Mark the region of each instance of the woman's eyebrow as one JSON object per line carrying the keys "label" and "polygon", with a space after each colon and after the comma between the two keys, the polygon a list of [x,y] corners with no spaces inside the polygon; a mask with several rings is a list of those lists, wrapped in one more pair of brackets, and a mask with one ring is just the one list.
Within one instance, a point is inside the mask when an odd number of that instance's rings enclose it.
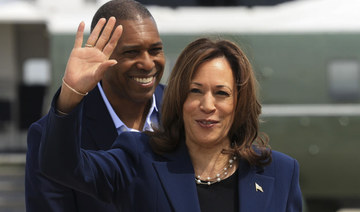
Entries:
{"label": "woman's eyebrow", "polygon": [[193,84],[198,86],[202,86],[202,84],[198,82],[192,82],[189,84]]}
{"label": "woman's eyebrow", "polygon": [[215,87],[220,88],[228,88],[231,92],[232,90],[229,86],[225,85],[218,85]]}

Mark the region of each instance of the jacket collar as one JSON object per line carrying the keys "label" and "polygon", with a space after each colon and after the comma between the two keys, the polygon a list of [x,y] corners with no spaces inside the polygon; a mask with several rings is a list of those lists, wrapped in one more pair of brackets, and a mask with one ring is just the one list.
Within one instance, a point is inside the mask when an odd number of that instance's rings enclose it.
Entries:
{"label": "jacket collar", "polygon": [[[167,162],[154,162],[154,167],[172,206],[173,206],[174,211],[178,212],[183,211],[187,211],[200,212],[199,199],[198,201],[197,191],[194,178],[194,170],[186,146],[183,141],[182,143],[175,153],[167,154],[163,155],[170,160]],[[192,185],[190,186],[183,186],[185,185]]]}
{"label": "jacket collar", "polygon": [[273,193],[274,185],[274,178],[270,176],[263,175],[263,169],[258,168],[250,166],[245,160],[241,160],[239,164],[239,179],[238,183],[239,205],[239,211],[268,211],[267,208],[269,208],[271,202],[270,201]]}
{"label": "jacket collar", "polygon": [[[200,212],[200,209],[195,180],[193,167],[185,144],[182,144],[175,153],[164,155],[170,160],[167,162],[154,162],[154,167],[169,199],[175,211],[189,211]],[[270,204],[271,197],[273,193],[274,183],[274,178],[262,174],[262,169],[252,167],[245,161],[241,159],[239,166],[239,177],[238,181],[239,211],[267,211],[266,209]]]}
{"label": "jacket collar", "polygon": [[86,130],[89,135],[93,138],[94,143],[98,148],[103,150],[108,149],[111,147],[117,136],[117,132],[110,115],[102,98],[99,90],[97,86],[89,93],[84,103],[83,130]]}
{"label": "jacket collar", "polygon": [[[98,86],[96,86],[88,95],[85,100],[84,105],[84,111],[83,124],[84,128],[93,139],[94,145],[99,149],[105,150],[110,148],[118,135],[112,119],[101,96]],[[157,105],[158,110],[161,110],[161,104],[164,88],[164,86],[159,84],[156,88],[155,91],[156,107]],[[158,117],[159,122],[161,117]],[[158,115],[161,113],[157,113]]]}

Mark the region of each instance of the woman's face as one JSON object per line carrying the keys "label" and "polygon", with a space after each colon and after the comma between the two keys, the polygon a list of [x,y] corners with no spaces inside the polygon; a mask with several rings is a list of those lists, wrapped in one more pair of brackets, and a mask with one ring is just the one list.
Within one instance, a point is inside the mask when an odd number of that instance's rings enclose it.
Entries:
{"label": "woman's face", "polygon": [[200,65],[196,71],[190,84],[189,92],[183,106],[183,115],[186,139],[186,143],[189,148],[196,146],[200,148],[212,148],[216,146],[226,147],[230,144],[228,134],[234,119],[234,113],[236,101],[236,90],[234,84],[234,77],[230,66],[228,62],[223,56],[219,58],[215,58]]}

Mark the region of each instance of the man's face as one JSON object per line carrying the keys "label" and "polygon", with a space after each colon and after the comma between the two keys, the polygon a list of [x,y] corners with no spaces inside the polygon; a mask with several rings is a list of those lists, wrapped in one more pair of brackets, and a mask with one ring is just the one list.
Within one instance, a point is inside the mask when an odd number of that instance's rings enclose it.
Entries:
{"label": "man's face", "polygon": [[149,100],[152,96],[161,79],[164,70],[165,60],[163,49],[163,45],[158,32],[156,24],[152,18],[121,21],[120,23],[123,27],[123,32],[115,50],[111,56],[111,59],[115,59],[118,63],[107,70],[102,81],[104,89],[110,99],[113,97],[126,99],[133,102],[143,103]]}

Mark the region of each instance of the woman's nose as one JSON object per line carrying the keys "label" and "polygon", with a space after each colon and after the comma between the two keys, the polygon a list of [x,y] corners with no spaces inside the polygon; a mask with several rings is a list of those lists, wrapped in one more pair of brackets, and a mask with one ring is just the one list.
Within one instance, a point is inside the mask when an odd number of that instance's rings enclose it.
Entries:
{"label": "woman's nose", "polygon": [[200,105],[200,109],[206,113],[210,113],[215,111],[216,108],[214,102],[215,101],[214,97],[210,94],[205,94],[203,97],[203,98]]}

